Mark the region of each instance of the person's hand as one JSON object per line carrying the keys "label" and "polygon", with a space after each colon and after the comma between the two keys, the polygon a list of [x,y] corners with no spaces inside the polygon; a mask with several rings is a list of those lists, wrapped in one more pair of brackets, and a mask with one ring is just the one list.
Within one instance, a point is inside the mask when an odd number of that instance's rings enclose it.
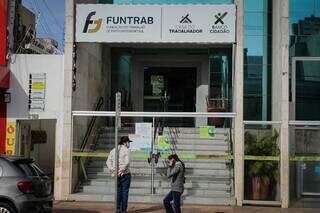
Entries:
{"label": "person's hand", "polygon": [[118,175],[120,177],[122,177],[124,174],[124,170],[119,170]]}
{"label": "person's hand", "polygon": [[169,166],[170,162],[168,159],[165,159],[164,161],[167,166]]}
{"label": "person's hand", "polygon": [[165,160],[165,161],[167,165],[167,166],[171,167],[172,165],[172,161],[171,161],[168,159]]}

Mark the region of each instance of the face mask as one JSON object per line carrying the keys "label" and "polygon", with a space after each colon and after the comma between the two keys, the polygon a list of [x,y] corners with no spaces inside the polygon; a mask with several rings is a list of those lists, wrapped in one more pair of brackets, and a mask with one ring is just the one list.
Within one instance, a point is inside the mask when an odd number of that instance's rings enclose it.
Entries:
{"label": "face mask", "polygon": [[128,143],[130,142],[126,143],[126,147],[129,148],[130,148],[130,143]]}

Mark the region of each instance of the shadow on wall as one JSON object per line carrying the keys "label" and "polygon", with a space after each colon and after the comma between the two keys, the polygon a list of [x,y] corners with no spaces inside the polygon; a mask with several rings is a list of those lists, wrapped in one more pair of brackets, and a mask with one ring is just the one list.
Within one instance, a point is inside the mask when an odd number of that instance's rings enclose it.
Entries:
{"label": "shadow on wall", "polygon": [[13,118],[11,119],[20,118],[28,118],[28,102],[29,96],[17,78],[11,72],[10,81],[10,88],[8,92],[11,93],[11,102],[7,104],[7,117],[8,119]]}

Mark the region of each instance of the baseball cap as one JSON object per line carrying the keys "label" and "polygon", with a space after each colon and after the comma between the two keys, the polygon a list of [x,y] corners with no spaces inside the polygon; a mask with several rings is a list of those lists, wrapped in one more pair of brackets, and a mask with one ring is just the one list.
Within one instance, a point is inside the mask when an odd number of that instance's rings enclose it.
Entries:
{"label": "baseball cap", "polygon": [[128,142],[132,142],[129,138],[128,136],[122,136],[120,140],[120,144],[122,144]]}

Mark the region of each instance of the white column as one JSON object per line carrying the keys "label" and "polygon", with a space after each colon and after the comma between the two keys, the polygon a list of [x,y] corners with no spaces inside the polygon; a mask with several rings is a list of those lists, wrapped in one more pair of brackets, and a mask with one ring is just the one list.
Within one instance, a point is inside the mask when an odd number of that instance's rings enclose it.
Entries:
{"label": "white column", "polygon": [[66,200],[70,192],[71,179],[72,167],[72,159],[71,155],[72,149],[72,122],[71,118],[72,102],[72,66],[73,58],[72,54],[73,50],[74,30],[74,0],[68,0],[65,4],[66,8],[65,25],[65,38],[64,71],[64,94],[63,117],[63,123],[62,121],[63,129],[63,141],[57,141],[56,146],[55,173],[55,178],[54,195],[56,200]]}
{"label": "white column", "polygon": [[281,0],[281,6],[280,4],[281,12],[281,17],[280,21],[281,29],[281,41],[280,45],[281,59],[281,70],[282,74],[281,83],[281,118],[282,122],[281,129],[281,173],[280,171],[281,177],[281,194],[282,208],[289,208],[289,123],[289,63],[289,23],[288,19],[289,13],[289,0]]}
{"label": "white column", "polygon": [[244,189],[244,157],[244,137],[243,114],[243,81],[244,77],[243,72],[244,68],[243,53],[244,46],[243,45],[243,19],[244,15],[243,8],[243,0],[236,0],[237,10],[237,19],[236,24],[237,28],[236,37],[235,59],[234,84],[234,107],[236,114],[234,129],[235,127],[235,166],[235,172],[234,176],[235,180],[235,195],[236,201],[238,206],[242,206]]}
{"label": "white column", "polygon": [[289,10],[288,0],[273,0],[273,39],[272,47],[273,45],[272,58],[273,59],[272,72],[272,119],[277,120],[281,119],[280,145],[281,153],[280,157],[281,161],[280,174],[280,182],[281,206],[284,208],[288,208],[289,204],[289,127],[288,123],[289,119],[289,47],[289,24],[288,20]]}

